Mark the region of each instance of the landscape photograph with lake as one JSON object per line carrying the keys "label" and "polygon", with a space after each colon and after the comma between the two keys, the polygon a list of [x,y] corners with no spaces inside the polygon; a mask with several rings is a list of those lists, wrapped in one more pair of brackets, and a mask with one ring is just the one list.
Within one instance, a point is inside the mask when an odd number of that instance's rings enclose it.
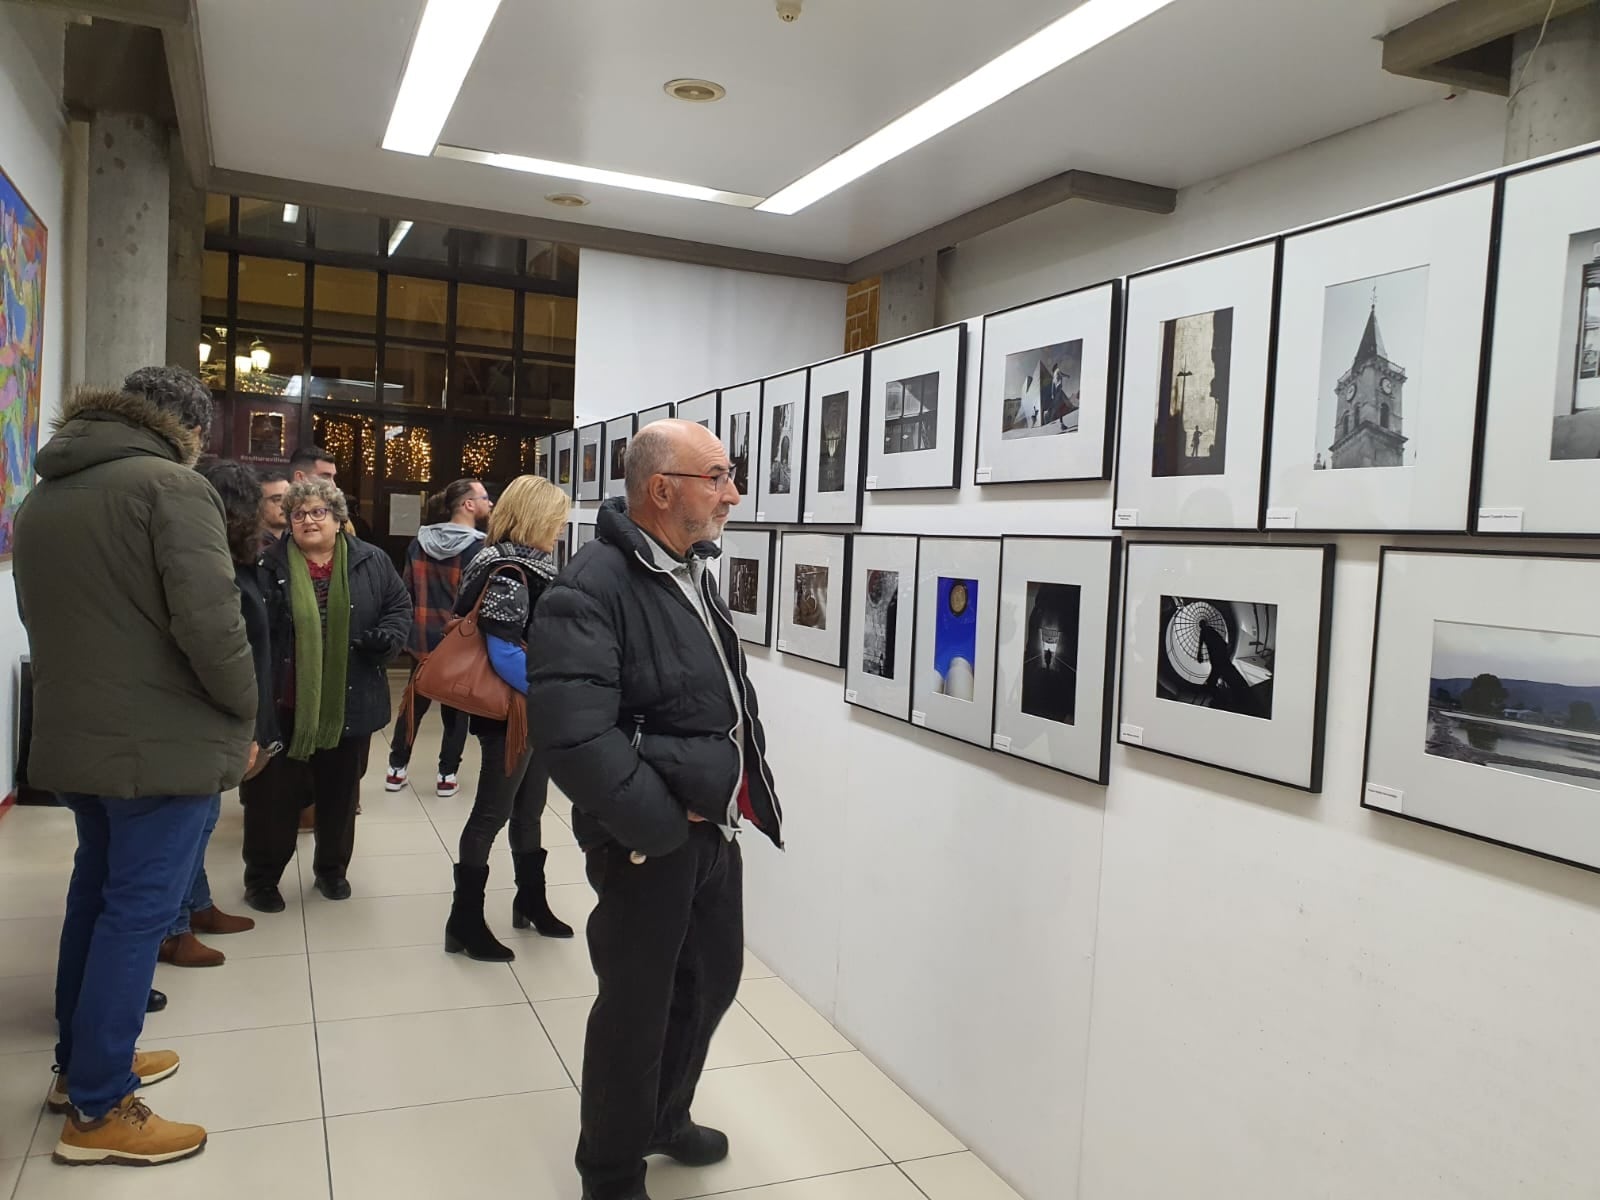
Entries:
{"label": "landscape photograph with lake", "polygon": [[1435,621],[1425,748],[1427,754],[1600,791],[1600,636]]}

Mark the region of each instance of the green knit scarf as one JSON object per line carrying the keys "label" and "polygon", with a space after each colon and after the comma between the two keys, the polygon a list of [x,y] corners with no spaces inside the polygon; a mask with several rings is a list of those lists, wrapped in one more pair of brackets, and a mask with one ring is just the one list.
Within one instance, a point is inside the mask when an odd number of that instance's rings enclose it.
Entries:
{"label": "green knit scarf", "polygon": [[289,546],[289,598],[295,638],[295,727],[287,756],[292,760],[305,761],[318,751],[333,748],[340,743],[345,723],[345,700],[349,658],[350,598],[347,543],[342,535],[337,540],[328,595],[326,638],[313,584],[304,555],[292,541]]}

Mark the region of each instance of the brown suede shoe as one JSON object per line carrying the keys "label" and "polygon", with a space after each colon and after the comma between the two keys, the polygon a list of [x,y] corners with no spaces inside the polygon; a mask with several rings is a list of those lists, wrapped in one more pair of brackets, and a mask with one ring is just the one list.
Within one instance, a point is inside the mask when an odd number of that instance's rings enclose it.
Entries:
{"label": "brown suede shoe", "polygon": [[[165,1080],[177,1072],[180,1062],[178,1053],[169,1050],[135,1051],[131,1072],[138,1078],[140,1087],[147,1087]],[[69,1114],[72,1110],[69,1094],[69,1081],[66,1072],[56,1072],[45,1105],[50,1112],[59,1115]]]}
{"label": "brown suede shoe", "polygon": [[74,1115],[67,1117],[53,1157],[54,1162],[65,1165],[110,1165],[143,1166],[158,1165],[191,1157],[205,1148],[207,1136],[201,1126],[169,1122],[157,1116],[135,1095],[130,1094],[107,1115],[93,1122],[83,1123]]}
{"label": "brown suede shoe", "polygon": [[255,923],[253,919],[224,913],[213,905],[204,909],[192,911],[190,915],[191,931],[197,934],[224,935],[245,932],[254,929]]}
{"label": "brown suede shoe", "polygon": [[225,956],[222,952],[204,945],[191,932],[164,939],[161,944],[158,956],[159,962],[181,967],[212,967],[222,965],[225,961]]}

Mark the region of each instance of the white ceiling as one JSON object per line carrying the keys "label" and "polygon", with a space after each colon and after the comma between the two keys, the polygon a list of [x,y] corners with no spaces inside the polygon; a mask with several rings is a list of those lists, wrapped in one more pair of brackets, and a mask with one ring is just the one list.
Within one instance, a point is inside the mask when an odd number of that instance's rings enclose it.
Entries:
{"label": "white ceiling", "polygon": [[[1443,0],[1180,0],[1124,34],[799,214],[788,217],[520,174],[464,162],[396,155],[379,148],[423,0],[198,0],[215,162],[232,170],[842,262],[852,260],[1056,173],[1075,168],[1180,188],[1438,97],[1444,88],[1384,74],[1376,37],[1437,7]],[[1074,7],[1076,0],[807,0],[799,23],[784,25],[768,0],[505,0],[443,132],[442,142],[620,170],[759,195],[772,193]],[[661,84],[683,75],[714,79],[729,90],[720,104],[692,106],[664,96]],[[580,211],[554,208],[546,192],[581,190],[593,203]]]}

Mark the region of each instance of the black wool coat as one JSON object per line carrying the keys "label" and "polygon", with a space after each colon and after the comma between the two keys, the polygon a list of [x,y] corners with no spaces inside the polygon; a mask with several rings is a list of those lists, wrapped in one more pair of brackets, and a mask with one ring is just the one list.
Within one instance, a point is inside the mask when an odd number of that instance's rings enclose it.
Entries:
{"label": "black wool coat", "polygon": [[[730,735],[740,721],[727,674],[703,621],[618,499],[605,502],[597,521],[597,535],[547,590],[536,608],[530,635],[528,710],[530,735],[556,783],[574,805],[574,834],[585,849],[611,841],[654,858],[673,852],[688,839],[688,811],[722,824],[740,783],[741,748]],[[756,826],[780,848],[782,811],[766,756],[766,738],[738,636],[711,575],[702,577],[702,594],[743,701],[742,760]],[[696,546],[699,557],[717,554],[715,546]]]}

